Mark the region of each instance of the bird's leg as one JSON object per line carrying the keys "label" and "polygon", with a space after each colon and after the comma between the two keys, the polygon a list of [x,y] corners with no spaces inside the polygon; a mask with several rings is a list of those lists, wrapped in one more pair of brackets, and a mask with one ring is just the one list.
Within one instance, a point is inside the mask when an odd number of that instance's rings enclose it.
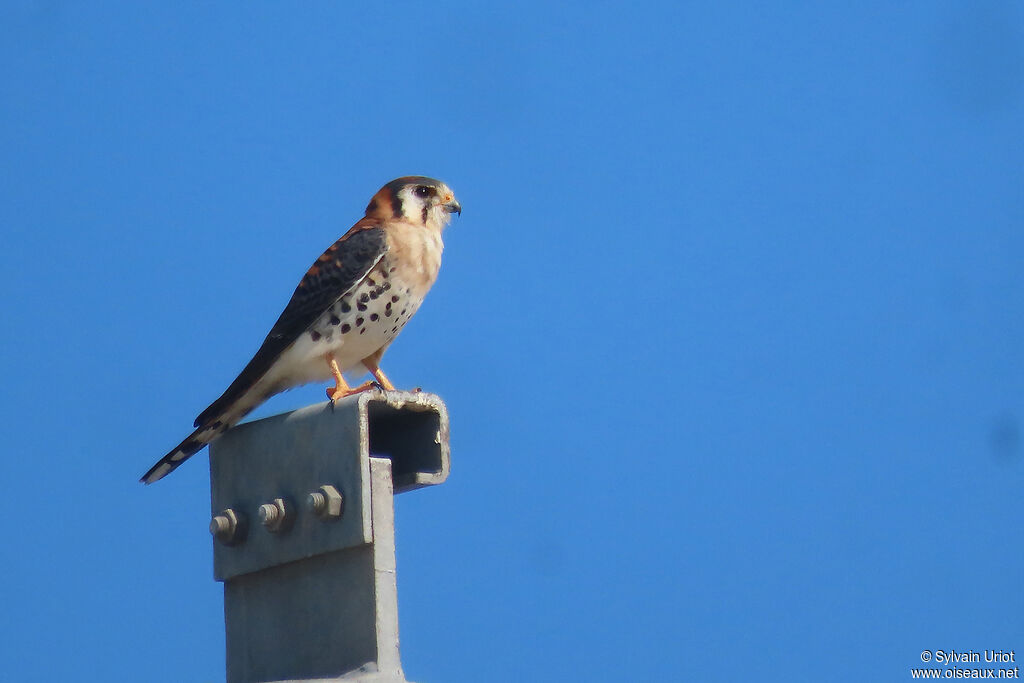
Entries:
{"label": "bird's leg", "polygon": [[364,365],[371,373],[382,389],[387,390],[395,390],[395,387],[383,372],[375,361],[370,357],[362,361]]}
{"label": "bird's leg", "polygon": [[371,382],[367,382],[355,388],[351,388],[346,382],[334,357],[328,354],[327,359],[336,385],[332,388],[327,388],[326,392],[329,399],[336,401],[342,398],[373,388],[375,385]]}

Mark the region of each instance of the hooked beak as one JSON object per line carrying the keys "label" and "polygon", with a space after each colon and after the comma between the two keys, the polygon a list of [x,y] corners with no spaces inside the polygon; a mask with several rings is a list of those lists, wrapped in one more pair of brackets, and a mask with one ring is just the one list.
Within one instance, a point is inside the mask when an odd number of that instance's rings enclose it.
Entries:
{"label": "hooked beak", "polygon": [[453,198],[452,200],[447,202],[442,205],[445,210],[449,213],[455,213],[461,215],[461,206],[459,202]]}

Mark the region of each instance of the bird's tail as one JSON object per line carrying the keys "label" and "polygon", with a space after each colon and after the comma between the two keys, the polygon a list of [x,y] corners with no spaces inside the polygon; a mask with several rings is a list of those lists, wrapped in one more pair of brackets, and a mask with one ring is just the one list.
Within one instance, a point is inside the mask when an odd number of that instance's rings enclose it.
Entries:
{"label": "bird's tail", "polygon": [[171,472],[217,437],[223,430],[218,428],[222,425],[218,422],[213,425],[203,425],[162,458],[141,477],[140,482],[150,484],[162,478]]}
{"label": "bird's tail", "polygon": [[241,420],[271,395],[279,390],[271,388],[267,390],[258,386],[244,393],[219,410],[214,410],[218,403],[223,402],[224,396],[199,416],[195,421],[196,430],[146,472],[139,481],[145,484],[150,484],[166,476],[193,455],[212,442]]}

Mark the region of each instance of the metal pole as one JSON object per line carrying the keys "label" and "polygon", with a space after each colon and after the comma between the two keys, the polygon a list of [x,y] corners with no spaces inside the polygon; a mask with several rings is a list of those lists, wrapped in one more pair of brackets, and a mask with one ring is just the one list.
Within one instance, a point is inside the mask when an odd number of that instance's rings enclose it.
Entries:
{"label": "metal pole", "polygon": [[213,444],[210,450],[215,579],[224,582],[227,683],[343,680],[364,683],[406,683],[399,656],[395,560],[393,494],[444,482],[449,472],[449,432],[447,412],[439,396],[406,392],[367,392],[333,404],[326,403],[235,427]]}

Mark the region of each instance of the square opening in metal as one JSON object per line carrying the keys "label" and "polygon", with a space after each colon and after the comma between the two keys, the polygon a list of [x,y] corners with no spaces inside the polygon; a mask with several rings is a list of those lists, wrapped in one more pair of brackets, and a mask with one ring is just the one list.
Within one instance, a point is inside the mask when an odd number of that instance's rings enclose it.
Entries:
{"label": "square opening in metal", "polygon": [[391,461],[395,493],[441,482],[446,475],[443,468],[441,421],[439,413],[431,406],[409,402],[398,408],[382,401],[372,401],[367,404],[370,456],[388,457]]}

